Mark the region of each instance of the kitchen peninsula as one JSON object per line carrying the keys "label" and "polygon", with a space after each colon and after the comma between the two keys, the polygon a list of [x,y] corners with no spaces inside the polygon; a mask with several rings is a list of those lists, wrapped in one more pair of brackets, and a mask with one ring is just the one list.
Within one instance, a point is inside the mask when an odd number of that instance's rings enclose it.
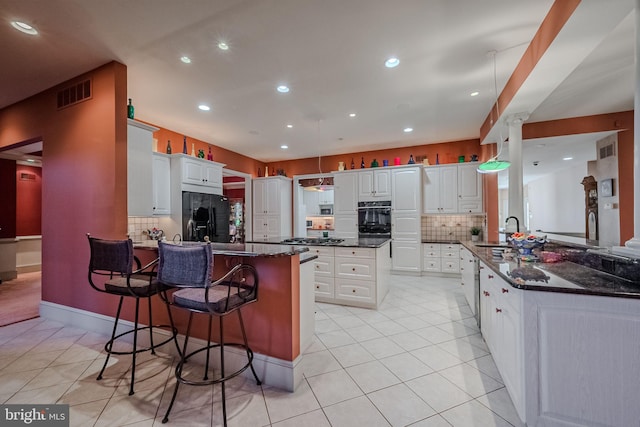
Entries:
{"label": "kitchen peninsula", "polygon": [[[259,275],[258,302],[243,308],[243,316],[249,344],[254,352],[253,365],[264,384],[293,391],[303,378],[300,363],[302,351],[310,344],[314,333],[314,299],[312,289],[305,285],[313,279],[312,261],[315,257],[306,246],[255,244],[211,243],[214,256],[213,278],[220,277],[232,266],[240,262],[254,265]],[[137,255],[143,263],[157,257],[157,241],[151,240],[133,244]],[[243,339],[237,322],[231,321],[225,324],[225,334],[229,342],[239,342]],[[246,359],[245,352],[228,347],[225,363],[242,366]],[[206,340],[207,318],[196,316],[194,320],[194,337]],[[174,311],[174,320],[179,332],[185,332],[188,318],[185,312]],[[153,304],[162,304],[158,298]],[[191,245],[203,243],[187,242]],[[165,310],[155,310],[157,314]]]}
{"label": "kitchen peninsula", "polygon": [[463,246],[479,260],[480,321],[482,334],[489,348],[521,420],[530,426],[591,425],[624,426],[636,425],[640,419],[640,406],[628,403],[640,394],[640,365],[637,358],[640,353],[640,266],[636,260],[613,256],[600,249],[548,243],[545,249],[562,255],[563,261],[554,263],[508,261],[493,257],[492,248],[462,241]]}
{"label": "kitchen peninsula", "polygon": [[302,246],[308,246],[311,253],[318,256],[313,262],[315,300],[321,302],[376,309],[381,304],[389,289],[391,269],[391,240],[387,237],[374,237],[349,239],[331,238],[313,238],[296,237],[292,238],[269,238],[253,242],[276,245],[287,244]]}

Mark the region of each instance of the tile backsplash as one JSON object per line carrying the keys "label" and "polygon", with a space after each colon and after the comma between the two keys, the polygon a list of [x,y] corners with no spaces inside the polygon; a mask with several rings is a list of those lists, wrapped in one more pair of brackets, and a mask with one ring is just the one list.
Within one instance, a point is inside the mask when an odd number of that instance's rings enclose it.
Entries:
{"label": "tile backsplash", "polygon": [[470,228],[478,227],[483,230],[479,238],[483,240],[486,233],[486,214],[479,214],[477,215],[426,215],[421,217],[421,232],[423,240],[457,240],[464,241],[471,240]]}
{"label": "tile backsplash", "polygon": [[154,228],[159,228],[159,219],[155,217],[128,217],[128,233],[131,240],[135,242],[138,241],[148,240],[149,237],[146,230],[151,230]]}

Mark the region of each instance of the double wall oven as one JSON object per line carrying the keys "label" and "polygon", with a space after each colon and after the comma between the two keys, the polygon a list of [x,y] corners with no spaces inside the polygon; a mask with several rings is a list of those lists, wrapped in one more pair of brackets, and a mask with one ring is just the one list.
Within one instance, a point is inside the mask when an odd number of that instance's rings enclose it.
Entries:
{"label": "double wall oven", "polygon": [[358,231],[359,237],[391,237],[391,201],[371,201],[367,202],[358,202]]}

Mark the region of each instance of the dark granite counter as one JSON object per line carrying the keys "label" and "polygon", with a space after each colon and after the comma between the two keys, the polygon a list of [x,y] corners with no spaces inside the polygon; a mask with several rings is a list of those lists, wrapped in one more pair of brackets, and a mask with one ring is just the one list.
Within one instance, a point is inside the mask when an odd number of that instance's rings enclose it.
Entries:
{"label": "dark granite counter", "polygon": [[[210,243],[214,255],[229,255],[233,256],[264,257],[289,256],[309,251],[308,247],[304,246],[292,245],[248,243]],[[157,241],[153,240],[139,242],[134,242],[134,249],[144,249],[157,250]],[[174,244],[187,245],[200,245],[205,243],[195,242],[180,242]]]}
{"label": "dark granite counter", "polygon": [[315,243],[306,243],[302,241],[306,238],[277,237],[279,238],[258,239],[252,241],[249,243],[276,245],[282,245],[281,241],[288,239],[295,239],[301,241],[292,245],[295,247],[303,247],[320,245],[321,246],[344,247],[377,248],[381,247],[391,239],[387,238],[372,238],[340,239],[340,242],[334,241],[336,239],[328,239],[324,242],[321,238]]}
{"label": "dark granite counter", "polygon": [[443,244],[459,244],[462,243],[458,240],[446,240],[428,239],[424,239],[420,242],[422,243],[426,243]]}
{"label": "dark granite counter", "polygon": [[[477,245],[470,241],[461,243],[489,267],[515,288],[526,290],[582,294],[629,298],[640,298],[640,275],[626,276],[635,278],[626,278],[593,268],[596,264],[594,258],[598,258],[599,266],[603,265],[601,259],[606,259],[606,254],[595,254],[586,248],[578,249],[556,246],[544,248],[563,254],[564,261],[555,263],[527,262],[518,260],[508,261],[493,256],[491,243],[482,242]],[[627,261],[623,263],[628,270],[639,268],[638,262]]]}

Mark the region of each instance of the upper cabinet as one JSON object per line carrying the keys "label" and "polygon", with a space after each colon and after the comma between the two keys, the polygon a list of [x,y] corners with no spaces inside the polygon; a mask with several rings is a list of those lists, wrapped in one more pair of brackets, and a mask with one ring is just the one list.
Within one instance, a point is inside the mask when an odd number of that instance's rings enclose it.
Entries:
{"label": "upper cabinet", "polygon": [[153,133],[159,129],[134,120],[128,119],[127,134],[127,148],[128,216],[149,216],[153,215],[152,172],[152,157]]}
{"label": "upper cabinet", "polygon": [[358,172],[358,201],[369,201],[384,198],[388,200],[391,198],[391,171],[387,169],[374,170],[366,170]]}
{"label": "upper cabinet", "polygon": [[181,191],[188,191],[222,195],[222,169],[224,164],[198,158],[183,154],[173,154],[171,160],[171,178],[172,182],[180,183]]}
{"label": "upper cabinet", "polygon": [[424,167],[423,213],[429,214],[479,213],[483,211],[482,202],[482,176],[477,173],[477,164],[473,163]]}
{"label": "upper cabinet", "polygon": [[292,184],[290,178],[279,176],[273,176],[271,177],[257,178],[253,180],[253,239],[259,239],[291,237],[292,228]]}
{"label": "upper cabinet", "polygon": [[152,174],[153,180],[152,184],[153,210],[153,215],[169,215],[171,211],[170,160],[170,156],[162,153],[158,153],[154,152],[152,155]]}
{"label": "upper cabinet", "polygon": [[358,190],[358,172],[341,172],[334,175],[334,215],[353,215],[357,214]]}
{"label": "upper cabinet", "polygon": [[330,189],[326,189],[326,190],[318,192],[318,204],[321,205],[333,205],[334,201],[334,190]]}

